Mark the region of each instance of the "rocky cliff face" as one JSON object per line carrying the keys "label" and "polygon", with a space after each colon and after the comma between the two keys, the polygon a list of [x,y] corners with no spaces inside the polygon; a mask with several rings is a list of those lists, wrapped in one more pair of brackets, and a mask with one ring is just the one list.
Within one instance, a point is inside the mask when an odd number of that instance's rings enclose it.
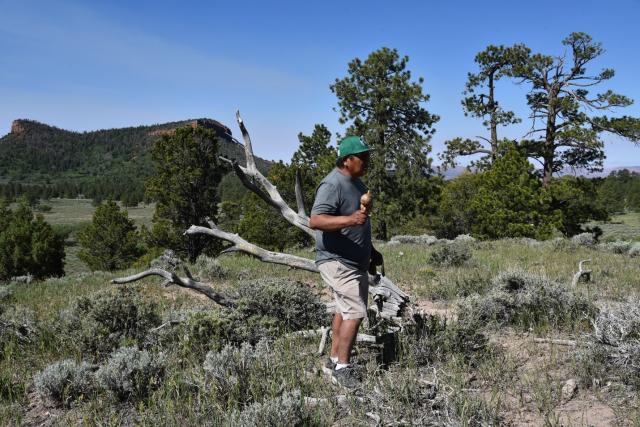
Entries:
{"label": "rocky cliff face", "polygon": [[23,120],[14,120],[11,125],[11,133],[12,133],[17,136],[25,133],[26,131]]}

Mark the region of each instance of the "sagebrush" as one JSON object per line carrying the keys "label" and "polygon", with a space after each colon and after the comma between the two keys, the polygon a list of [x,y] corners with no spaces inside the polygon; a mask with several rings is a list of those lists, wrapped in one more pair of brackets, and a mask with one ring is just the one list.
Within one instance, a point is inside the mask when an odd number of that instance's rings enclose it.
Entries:
{"label": "sagebrush", "polygon": [[90,295],[81,297],[72,302],[69,308],[60,313],[60,327],[71,344],[78,347],[85,353],[97,357],[103,356],[120,345],[123,339],[132,339],[142,343],[149,329],[160,324],[160,317],[156,303],[147,297],[142,296],[137,288],[129,286],[122,286],[99,291]]}
{"label": "sagebrush", "polygon": [[494,278],[491,290],[484,295],[473,295],[462,300],[459,304],[459,322],[480,328],[489,324],[506,325],[514,325],[526,328],[540,326],[548,326],[554,328],[572,328],[586,324],[597,314],[597,310],[592,301],[580,292],[569,289],[568,285],[552,281],[543,276],[516,269],[512,269],[501,273]]}
{"label": "sagebrush", "polygon": [[61,361],[53,363],[37,374],[34,379],[35,390],[43,399],[47,403],[54,406],[67,406],[83,397],[90,398],[95,389],[95,379],[91,366],[84,362],[78,363],[70,359],[66,359]]}
{"label": "sagebrush", "polygon": [[156,354],[130,347],[123,347],[113,352],[105,363],[96,371],[96,379],[99,386],[108,392],[118,400],[137,399],[145,398],[154,389],[158,387],[163,379],[166,365],[166,360],[163,354]]}

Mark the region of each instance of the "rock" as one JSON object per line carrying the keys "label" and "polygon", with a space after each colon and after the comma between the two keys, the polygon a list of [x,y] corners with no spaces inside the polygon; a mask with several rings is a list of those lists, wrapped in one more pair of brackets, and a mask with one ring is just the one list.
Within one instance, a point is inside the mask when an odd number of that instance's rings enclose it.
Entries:
{"label": "rock", "polygon": [[26,132],[25,127],[22,120],[14,120],[11,125],[11,133],[17,136],[22,134]]}
{"label": "rock", "polygon": [[32,277],[29,273],[28,275],[12,277],[10,280],[12,282],[29,284],[32,283],[33,279],[33,275]]}
{"label": "rock", "polygon": [[575,380],[576,379],[568,379],[564,384],[561,391],[561,400],[564,404],[565,403],[571,400],[575,395],[577,391],[577,384]]}

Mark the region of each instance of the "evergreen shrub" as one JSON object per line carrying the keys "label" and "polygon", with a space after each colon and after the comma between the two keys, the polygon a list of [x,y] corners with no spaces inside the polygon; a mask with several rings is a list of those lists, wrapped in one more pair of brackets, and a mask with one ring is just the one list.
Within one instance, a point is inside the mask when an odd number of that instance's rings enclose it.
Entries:
{"label": "evergreen shrub", "polygon": [[9,342],[14,342],[19,346],[25,345],[33,342],[36,335],[40,332],[40,328],[33,310],[20,306],[12,306],[6,307],[0,306],[0,361],[4,358],[5,347]]}
{"label": "evergreen shrub", "polygon": [[628,253],[632,246],[632,242],[622,241],[614,241],[612,242],[602,243],[598,245],[598,248],[607,252],[618,254],[624,254]]}
{"label": "evergreen shrub", "polygon": [[596,245],[597,241],[593,234],[594,233],[585,232],[587,233],[581,233],[576,235],[571,238],[572,243],[578,246],[583,246],[592,247]]}
{"label": "evergreen shrub", "polygon": [[274,347],[266,340],[261,340],[254,346],[248,343],[243,343],[240,347],[228,345],[216,352],[212,351],[207,354],[203,365],[208,385],[215,390],[217,399],[222,403],[234,406],[240,406],[253,400],[257,397],[264,397],[267,386],[265,379],[274,376]]}
{"label": "evergreen shrub", "polygon": [[416,244],[428,246],[432,245],[438,242],[438,238],[427,234],[421,235],[396,235],[391,238],[389,243],[394,244]]}
{"label": "evergreen shrub", "polygon": [[129,219],[127,211],[121,211],[118,205],[112,200],[108,200],[97,207],[93,215],[92,222],[78,234],[78,239],[81,249],[77,256],[93,270],[113,271],[129,267],[144,251],[139,243],[140,237],[133,220]]}
{"label": "evergreen shrub", "polygon": [[314,418],[314,414],[310,413],[309,409],[304,405],[299,391],[296,391],[283,394],[273,399],[267,399],[261,402],[256,402],[248,405],[241,410],[235,410],[230,413],[225,421],[225,425],[231,427],[251,427],[274,426],[284,425],[291,426],[316,426],[327,425]]}
{"label": "evergreen shrub", "polygon": [[194,266],[195,271],[197,272],[197,276],[202,280],[211,281],[224,279],[228,276],[229,272],[226,268],[222,267],[216,259],[203,254],[198,257]]}
{"label": "evergreen shrub", "polygon": [[640,301],[632,299],[625,302],[616,307],[604,308],[593,322],[593,332],[586,338],[587,346],[579,349],[576,358],[579,367],[578,374],[585,386],[590,387],[596,382],[604,382],[613,377],[619,378],[636,389],[640,388]]}
{"label": "evergreen shrub", "polygon": [[315,328],[324,324],[327,320],[326,307],[312,291],[308,285],[295,281],[279,279],[261,279],[257,280],[242,282],[237,290],[238,300],[238,310],[245,318],[254,317],[270,318],[276,328],[283,332]]}
{"label": "evergreen shrub", "polygon": [[430,365],[435,362],[445,360],[453,354],[462,355],[468,362],[473,362],[487,350],[487,339],[475,326],[448,320],[439,316],[428,315],[413,318],[416,320],[416,324],[412,329],[408,329],[402,341],[405,357],[408,357],[418,365]]}
{"label": "evergreen shrub", "polygon": [[13,210],[9,209],[5,203],[0,198],[0,281],[7,281],[13,277],[30,275],[37,279],[53,276],[62,276],[64,272],[64,237],[54,232],[51,226],[45,222],[41,214],[34,217],[31,209],[26,203],[22,202]]}

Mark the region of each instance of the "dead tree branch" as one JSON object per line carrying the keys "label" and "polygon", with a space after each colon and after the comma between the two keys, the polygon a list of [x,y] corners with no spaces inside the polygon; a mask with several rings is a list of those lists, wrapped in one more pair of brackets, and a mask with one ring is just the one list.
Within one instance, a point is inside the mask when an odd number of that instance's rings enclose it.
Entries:
{"label": "dead tree branch", "polygon": [[127,277],[113,279],[111,283],[123,284],[137,281],[149,276],[159,276],[165,278],[167,282],[175,284],[179,286],[197,291],[205,295],[220,305],[230,308],[234,308],[235,304],[228,299],[223,295],[214,291],[211,287],[201,282],[196,281],[190,278],[180,278],[177,274],[160,269],[153,268]]}
{"label": "dead tree branch", "polygon": [[559,339],[539,338],[535,338],[532,340],[536,343],[545,344],[549,344],[574,347],[577,345],[576,341],[572,340]]}
{"label": "dead tree branch", "polygon": [[298,215],[302,217],[307,217],[305,210],[304,203],[303,193],[302,188],[302,180],[300,170],[296,168],[295,181],[295,192],[297,204],[298,211]]}
{"label": "dead tree branch", "polygon": [[[193,225],[184,233],[188,235],[195,234],[205,234],[228,241],[234,245],[227,249],[222,253],[243,252],[256,257],[265,262],[278,264],[313,272],[320,272],[313,260],[289,254],[269,251],[247,241],[237,234],[227,232],[222,230],[208,218],[209,228]],[[388,278],[378,275],[369,275],[369,291],[377,307],[378,313],[381,317],[390,319],[400,316],[410,297],[400,289]]]}
{"label": "dead tree branch", "polygon": [[312,272],[319,272],[313,260],[293,255],[269,251],[251,243],[242,238],[237,234],[227,232],[222,230],[208,218],[210,228],[192,225],[185,233],[186,235],[201,234],[209,235],[233,243],[233,246],[225,250],[223,253],[236,252],[243,252],[249,254],[258,258],[264,262],[279,264],[301,269]]}
{"label": "dead tree branch", "polygon": [[[237,122],[243,135],[246,161],[246,167],[243,167],[228,159],[221,157],[221,159],[232,164],[236,174],[246,187],[255,193],[270,205],[279,210],[283,217],[293,225],[299,228],[313,238],[315,238],[315,232],[309,228],[309,218],[304,212],[304,208],[301,209],[301,190],[298,202],[298,211],[297,213],[287,205],[275,186],[257,169],[250,136],[238,111],[236,113]],[[253,182],[248,178],[253,178]]]}
{"label": "dead tree branch", "polygon": [[574,274],[572,281],[572,287],[576,287],[579,281],[583,279],[586,283],[591,281],[591,276],[592,270],[587,270],[583,268],[584,264],[592,262],[590,258],[586,260],[581,260],[579,263],[579,271]]}

